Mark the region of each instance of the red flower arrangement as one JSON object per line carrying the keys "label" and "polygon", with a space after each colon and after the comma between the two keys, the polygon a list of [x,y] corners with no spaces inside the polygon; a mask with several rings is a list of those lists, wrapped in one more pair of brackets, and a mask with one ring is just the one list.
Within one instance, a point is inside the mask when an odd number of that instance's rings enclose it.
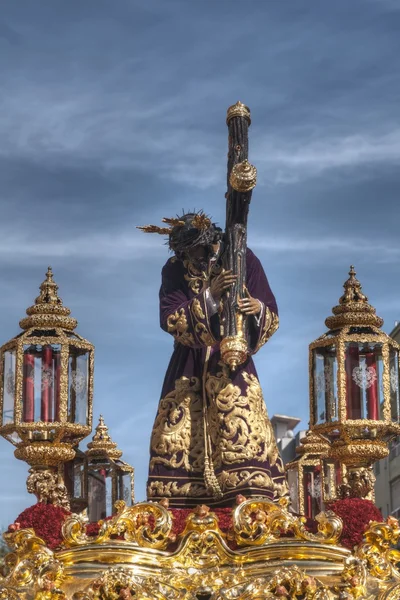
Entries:
{"label": "red flower arrangement", "polygon": [[327,505],[327,510],[331,510],[343,520],[343,532],[340,541],[341,545],[351,550],[362,542],[363,535],[371,521],[383,522],[383,517],[379,509],[371,501],[357,498],[348,498],[332,502]]}
{"label": "red flower arrangement", "polygon": [[[19,529],[32,528],[37,536],[44,540],[49,548],[53,550],[60,546],[62,541],[61,528],[66,516],[72,514],[65,509],[51,504],[37,503],[23,511],[17,518],[15,522]],[[13,530],[13,526],[9,526],[9,531]]]}

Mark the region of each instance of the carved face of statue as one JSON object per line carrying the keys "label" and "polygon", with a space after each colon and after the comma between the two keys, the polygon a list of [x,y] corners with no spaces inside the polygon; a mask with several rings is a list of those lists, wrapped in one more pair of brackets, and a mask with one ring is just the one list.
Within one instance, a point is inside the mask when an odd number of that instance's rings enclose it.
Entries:
{"label": "carved face of statue", "polygon": [[128,588],[124,588],[120,590],[118,599],[119,598],[121,600],[130,600],[132,599],[132,595],[130,589]]}
{"label": "carved face of statue", "polygon": [[220,242],[207,246],[205,245],[199,245],[187,250],[185,254],[190,263],[196,268],[202,271],[206,271],[209,265],[210,260],[217,255],[220,247]]}

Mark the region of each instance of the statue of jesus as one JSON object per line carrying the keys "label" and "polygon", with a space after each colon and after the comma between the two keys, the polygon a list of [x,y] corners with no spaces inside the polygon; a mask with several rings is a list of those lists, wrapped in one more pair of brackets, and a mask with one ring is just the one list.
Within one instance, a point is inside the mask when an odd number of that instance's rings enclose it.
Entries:
{"label": "statue of jesus", "polygon": [[144,231],[168,234],[170,248],[174,254],[163,267],[160,294],[160,322],[163,329],[174,337],[174,349],[165,378],[151,438],[149,474],[147,486],[148,499],[155,502],[167,497],[172,508],[192,507],[200,503],[215,507],[231,506],[237,494],[245,496],[263,496],[273,500],[288,494],[283,464],[278,451],[252,357],[268,340],[278,327],[278,314],[276,302],[261,264],[257,257],[248,248],[246,259],[246,283],[247,297],[238,301],[239,309],[248,318],[249,340],[249,355],[244,363],[232,370],[221,360],[220,349],[222,308],[225,296],[235,281],[235,276],[222,268],[224,243],[222,231],[201,212],[185,214],[177,219],[164,219],[170,228],[142,227]]}

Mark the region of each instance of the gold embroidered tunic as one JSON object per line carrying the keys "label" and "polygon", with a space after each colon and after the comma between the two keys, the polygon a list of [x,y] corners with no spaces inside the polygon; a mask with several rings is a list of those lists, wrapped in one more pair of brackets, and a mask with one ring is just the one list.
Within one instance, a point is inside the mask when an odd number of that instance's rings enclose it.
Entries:
{"label": "gold embroidered tunic", "polygon": [[[147,489],[148,499],[154,501],[165,497],[169,498],[171,507],[188,507],[203,503],[214,506],[230,505],[238,493],[247,496],[266,496],[273,499],[287,494],[283,465],[279,455],[252,357],[233,372],[221,361],[219,348],[220,330],[219,313],[212,300],[205,277],[195,272],[187,262],[172,257],[163,268],[160,295],[160,313],[161,327],[175,337],[174,351],[166,375],[151,438],[149,475]],[[247,255],[247,287],[250,295],[260,301],[262,309],[260,315],[249,319],[250,353],[255,354],[278,328],[278,314],[275,300],[260,262],[249,249]]]}

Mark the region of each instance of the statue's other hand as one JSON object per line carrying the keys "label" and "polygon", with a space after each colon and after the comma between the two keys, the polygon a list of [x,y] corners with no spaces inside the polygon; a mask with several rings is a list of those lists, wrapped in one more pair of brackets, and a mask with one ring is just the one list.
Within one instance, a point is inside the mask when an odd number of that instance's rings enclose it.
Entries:
{"label": "statue's other hand", "polygon": [[228,271],[223,271],[211,281],[210,288],[210,292],[214,300],[218,302],[221,298],[224,292],[228,289],[235,283],[237,279],[237,275],[232,274],[232,270],[226,270]]}
{"label": "statue's other hand", "polygon": [[238,305],[242,313],[249,315],[259,315],[261,311],[261,304],[259,300],[250,296],[243,299],[238,299]]}

